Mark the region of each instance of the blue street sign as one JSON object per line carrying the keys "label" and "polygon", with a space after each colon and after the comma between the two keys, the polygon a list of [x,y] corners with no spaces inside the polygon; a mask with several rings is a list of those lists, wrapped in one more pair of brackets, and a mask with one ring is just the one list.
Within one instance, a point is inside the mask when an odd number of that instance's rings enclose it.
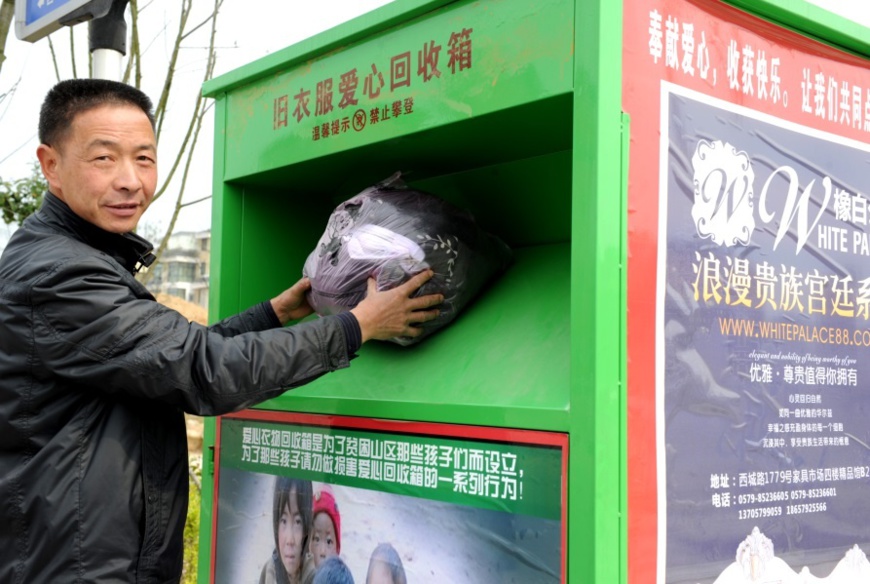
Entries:
{"label": "blue street sign", "polygon": [[[64,5],[69,4],[71,0],[26,0],[25,24],[31,24],[38,19],[47,16],[52,12],[62,10]],[[79,2],[79,4],[85,3],[89,0],[85,0],[85,2]]]}
{"label": "blue street sign", "polygon": [[112,0],[15,0],[15,24],[16,36],[21,40],[33,42],[53,32],[64,25],[73,25],[83,21],[104,16],[111,8]]}

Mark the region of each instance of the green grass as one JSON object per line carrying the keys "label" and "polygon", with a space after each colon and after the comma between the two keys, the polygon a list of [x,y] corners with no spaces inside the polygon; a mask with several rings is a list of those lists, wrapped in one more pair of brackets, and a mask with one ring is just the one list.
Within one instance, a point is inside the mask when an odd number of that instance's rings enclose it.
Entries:
{"label": "green grass", "polygon": [[201,467],[198,460],[191,460],[191,473],[189,477],[189,499],[188,510],[184,530],[184,543],[183,566],[181,584],[196,584],[197,580],[198,550],[198,540],[200,521],[201,481]]}

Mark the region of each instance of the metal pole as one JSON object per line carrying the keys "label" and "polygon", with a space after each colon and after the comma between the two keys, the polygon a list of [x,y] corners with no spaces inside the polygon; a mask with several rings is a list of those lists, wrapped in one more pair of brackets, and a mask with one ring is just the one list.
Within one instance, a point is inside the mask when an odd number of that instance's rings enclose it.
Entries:
{"label": "metal pole", "polygon": [[105,16],[91,20],[89,24],[89,42],[90,50],[93,56],[93,77],[117,81],[122,81],[122,60],[126,53],[126,36],[127,28],[124,14],[129,0],[114,0],[111,8]]}

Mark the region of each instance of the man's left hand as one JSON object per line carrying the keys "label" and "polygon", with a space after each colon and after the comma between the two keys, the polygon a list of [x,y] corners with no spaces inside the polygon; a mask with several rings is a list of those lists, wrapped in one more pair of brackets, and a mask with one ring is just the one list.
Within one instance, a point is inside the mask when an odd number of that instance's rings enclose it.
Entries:
{"label": "man's left hand", "polygon": [[283,326],[292,320],[297,320],[306,317],[314,312],[307,300],[306,295],[311,286],[310,280],[306,277],[303,277],[292,286],[271,300],[272,308]]}

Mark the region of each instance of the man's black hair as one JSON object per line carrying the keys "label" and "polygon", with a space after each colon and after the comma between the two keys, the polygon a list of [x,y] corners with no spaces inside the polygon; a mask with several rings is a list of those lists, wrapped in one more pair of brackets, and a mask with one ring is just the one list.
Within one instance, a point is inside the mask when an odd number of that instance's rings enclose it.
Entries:
{"label": "man's black hair", "polygon": [[69,130],[76,115],[103,105],[130,105],[140,108],[146,115],[154,129],[155,123],[151,100],[145,93],[134,87],[123,83],[108,80],[87,78],[66,80],[58,83],[48,92],[41,107],[38,131],[39,139],[42,144],[56,146]]}

